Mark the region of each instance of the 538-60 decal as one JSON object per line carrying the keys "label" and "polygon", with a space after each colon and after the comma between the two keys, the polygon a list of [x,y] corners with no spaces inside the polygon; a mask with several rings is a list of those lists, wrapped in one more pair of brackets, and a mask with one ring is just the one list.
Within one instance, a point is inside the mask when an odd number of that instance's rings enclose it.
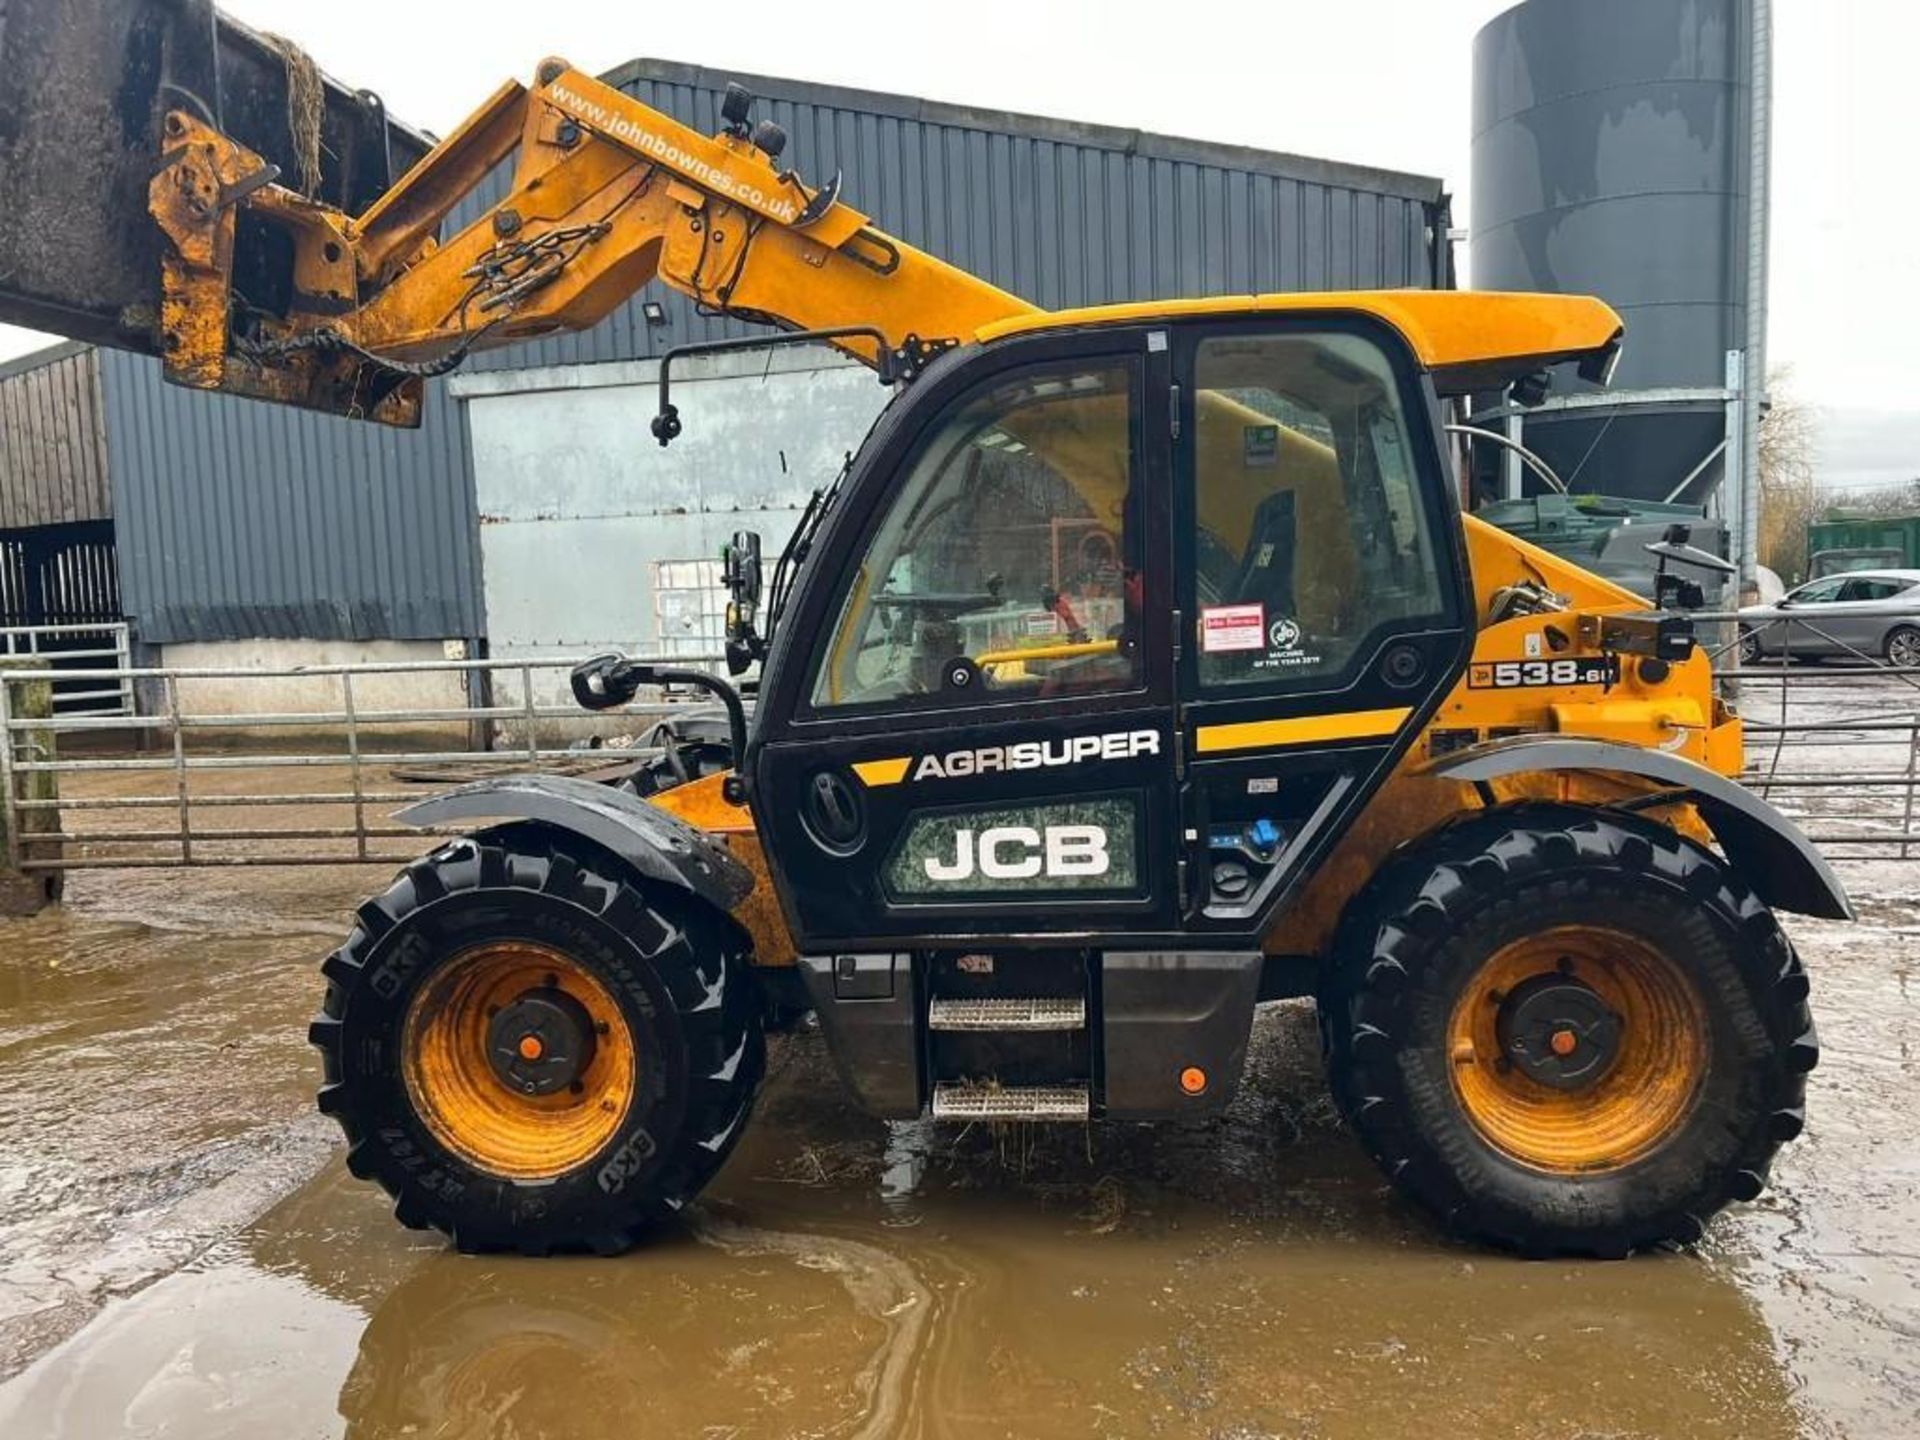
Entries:
{"label": "538-60 decal", "polygon": [[1468,681],[1470,688],[1518,688],[1590,685],[1612,686],[1620,681],[1620,662],[1616,655],[1597,657],[1523,660],[1477,663],[1470,665]]}

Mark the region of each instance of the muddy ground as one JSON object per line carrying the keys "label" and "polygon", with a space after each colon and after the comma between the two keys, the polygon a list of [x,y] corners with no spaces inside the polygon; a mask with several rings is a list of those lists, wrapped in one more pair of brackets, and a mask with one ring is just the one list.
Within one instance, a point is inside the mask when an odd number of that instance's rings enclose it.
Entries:
{"label": "muddy ground", "polygon": [[64,909],[0,929],[0,1437],[168,1437],[1091,1436],[1642,1436],[1911,1435],[1920,1398],[1920,865],[1845,862],[1861,924],[1791,923],[1812,971],[1825,1055],[1810,1090],[1808,1133],[1784,1153],[1767,1196],[1723,1215],[1698,1250],[1613,1264],[1521,1262],[1451,1243],[1390,1195],[1334,1117],[1318,1072],[1311,1011],[1294,1004],[1263,1011],[1241,1097],[1206,1126],[954,1133],[864,1120],[840,1099],[815,1032],[776,1040],[756,1125],[686,1228],[617,1261],[462,1258],[391,1222],[381,1195],[343,1175],[332,1128],[308,1110],[318,1065],[302,1034],[319,992],[315,965],[380,869],[80,873]]}

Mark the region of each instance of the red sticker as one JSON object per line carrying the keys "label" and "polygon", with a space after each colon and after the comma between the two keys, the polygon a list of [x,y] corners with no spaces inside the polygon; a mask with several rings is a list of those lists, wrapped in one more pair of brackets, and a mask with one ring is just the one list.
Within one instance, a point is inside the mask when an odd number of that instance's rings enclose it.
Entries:
{"label": "red sticker", "polygon": [[1265,609],[1261,603],[1206,607],[1201,610],[1201,648],[1204,653],[1259,651],[1266,649]]}

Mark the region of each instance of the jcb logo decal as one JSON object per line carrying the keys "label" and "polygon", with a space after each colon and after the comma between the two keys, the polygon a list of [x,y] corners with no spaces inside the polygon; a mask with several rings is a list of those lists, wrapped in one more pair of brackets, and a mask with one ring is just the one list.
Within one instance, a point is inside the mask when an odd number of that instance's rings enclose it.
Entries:
{"label": "jcb logo decal", "polygon": [[1099,826],[1081,825],[1046,826],[1043,831],[1029,825],[994,826],[976,834],[972,829],[960,828],[953,832],[954,852],[951,858],[930,855],[923,860],[926,878],[939,884],[957,884],[972,880],[976,874],[990,880],[1020,880],[1040,877],[1064,879],[1105,876],[1110,867],[1107,833]]}
{"label": "jcb logo decal", "polygon": [[922,812],[909,823],[885,865],[884,884],[893,897],[948,900],[970,898],[1140,894],[1138,830],[1141,796],[1124,793],[1063,798],[1016,806],[987,806]]}

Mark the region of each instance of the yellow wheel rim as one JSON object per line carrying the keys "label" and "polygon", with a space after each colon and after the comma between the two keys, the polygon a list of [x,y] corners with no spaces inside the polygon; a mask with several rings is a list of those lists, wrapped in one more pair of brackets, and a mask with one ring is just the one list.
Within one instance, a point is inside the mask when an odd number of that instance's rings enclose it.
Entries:
{"label": "yellow wheel rim", "polygon": [[[1467,984],[1452,1010],[1448,1030],[1450,1071],[1455,1094],[1475,1129],[1490,1145],[1523,1164],[1555,1173],[1593,1173],[1623,1168],[1655,1150],[1680,1128],[1691,1113],[1708,1067],[1710,1040],[1704,1007],[1694,982],[1656,947],[1636,935],[1609,928],[1570,924],[1515,941],[1493,954]],[[1589,1078],[1569,1088],[1543,1083],[1515,1060],[1512,1003],[1526,988],[1559,982],[1582,985],[1611,1016],[1613,1038],[1604,1065]],[[1580,1042],[1569,1029],[1554,1029],[1548,1037],[1554,1050],[1572,1054]]]}
{"label": "yellow wheel rim", "polygon": [[[563,952],[531,942],[503,941],[464,950],[432,973],[409,1007],[403,1030],[403,1076],[413,1107],[439,1142],[473,1167],[516,1182],[552,1179],[590,1160],[609,1143],[630,1111],[638,1065],[632,1030],[601,980]],[[544,1093],[529,1093],[533,1080],[516,1081],[515,1056],[528,1065],[548,1059],[553,1036],[546,1032],[502,1033],[501,1018],[527,1013],[530,1005],[546,1015],[563,1014],[589,1035],[583,1062],[566,1069],[563,1082],[544,1075],[538,1082]]]}

